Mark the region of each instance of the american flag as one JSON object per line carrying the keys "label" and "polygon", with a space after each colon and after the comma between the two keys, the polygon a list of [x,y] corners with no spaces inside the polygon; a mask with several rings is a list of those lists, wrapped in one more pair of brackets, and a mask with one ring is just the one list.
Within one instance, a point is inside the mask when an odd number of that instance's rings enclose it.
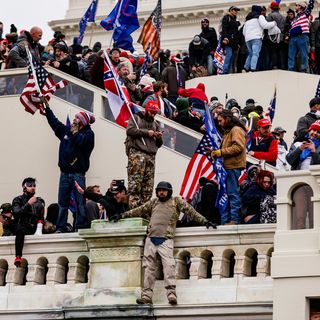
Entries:
{"label": "american flag", "polygon": [[[67,80],[62,80],[57,83],[55,83],[51,76],[40,64],[33,60],[33,68],[35,72],[36,77],[36,81],[35,81],[32,68],[29,64],[28,73],[29,77],[25,87],[22,92],[20,97],[20,101],[23,105],[26,111],[33,114],[39,109],[41,114],[45,114],[43,103],[41,97],[44,96],[45,100],[48,102],[57,89],[65,87],[67,84]],[[40,88],[41,95],[38,90],[38,86]]]}
{"label": "american flag", "polygon": [[146,21],[143,27],[139,38],[138,43],[142,44],[144,52],[148,47],[149,43],[151,44],[151,48],[150,55],[155,59],[157,58],[160,52],[160,38],[162,23],[162,17],[161,0],[158,0],[156,7],[150,16]]}
{"label": "american flag", "polygon": [[186,199],[191,199],[195,191],[197,190],[199,178],[204,177],[211,181],[214,178],[215,174],[213,170],[212,160],[207,148],[212,148],[212,145],[210,137],[208,133],[205,133],[189,163],[181,186],[180,195]]}
{"label": "american flag", "polygon": [[276,89],[275,87],[274,95],[270,102],[270,104],[268,108],[268,113],[267,111],[266,116],[270,121],[272,123],[273,120],[275,115],[276,101]]}
{"label": "american flag", "polygon": [[219,36],[218,45],[215,52],[214,51],[213,63],[217,69],[217,74],[222,74],[223,70],[223,69],[225,58],[224,50],[221,45],[222,38],[221,40],[221,35]]}

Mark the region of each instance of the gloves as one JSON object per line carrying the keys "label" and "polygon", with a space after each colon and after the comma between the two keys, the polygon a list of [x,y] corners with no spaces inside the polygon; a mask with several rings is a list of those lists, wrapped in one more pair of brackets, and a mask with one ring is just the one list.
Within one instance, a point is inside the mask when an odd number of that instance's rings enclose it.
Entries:
{"label": "gloves", "polygon": [[119,221],[122,217],[120,213],[119,215],[117,214],[112,216],[108,219],[110,220],[108,221],[113,222],[115,223]]}
{"label": "gloves", "polygon": [[214,229],[218,228],[217,227],[217,225],[216,224],[211,222],[211,221],[208,220],[205,224],[205,225],[208,230],[210,226],[211,227]]}
{"label": "gloves", "polygon": [[219,149],[215,150],[214,149],[211,153],[211,156],[212,158],[221,157],[221,150]]}

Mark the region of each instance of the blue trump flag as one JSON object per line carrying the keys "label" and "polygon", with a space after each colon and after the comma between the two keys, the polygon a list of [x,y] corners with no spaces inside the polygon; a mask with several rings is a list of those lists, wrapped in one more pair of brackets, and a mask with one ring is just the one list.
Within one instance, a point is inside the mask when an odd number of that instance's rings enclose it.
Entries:
{"label": "blue trump flag", "polygon": [[78,38],[78,44],[81,44],[84,37],[86,27],[88,22],[95,22],[95,18],[98,1],[99,0],[93,0],[82,18],[79,23],[79,28],[80,34]]}
{"label": "blue trump flag", "polygon": [[[228,203],[228,197],[227,193],[226,186],[227,173],[223,166],[222,160],[221,156],[212,162],[212,163],[219,185],[219,190],[216,202],[216,205],[219,209],[221,213],[226,210]],[[222,138],[217,130],[211,114],[207,105],[206,104],[205,117],[205,124],[206,132],[209,136],[212,144],[213,149],[220,149]]]}
{"label": "blue trump flag", "polygon": [[132,45],[133,40],[131,34],[140,27],[137,15],[137,8],[138,0],[119,0],[114,8],[109,15],[105,19],[101,21],[100,25],[108,31],[114,30],[112,38],[114,42],[114,46],[125,50],[134,51],[133,44]]}
{"label": "blue trump flag", "polygon": [[146,74],[147,74],[148,63],[149,65],[152,61],[152,59],[150,55],[151,47],[149,42],[146,52],[145,50],[145,56],[143,64],[141,70],[140,75],[140,79]]}

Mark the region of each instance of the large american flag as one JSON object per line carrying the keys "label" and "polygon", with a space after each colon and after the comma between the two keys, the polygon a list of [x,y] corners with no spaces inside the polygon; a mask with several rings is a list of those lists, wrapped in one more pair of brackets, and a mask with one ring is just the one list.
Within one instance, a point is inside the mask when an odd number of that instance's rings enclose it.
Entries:
{"label": "large american flag", "polygon": [[180,195],[186,199],[191,199],[195,191],[197,190],[199,178],[204,177],[211,181],[214,178],[215,174],[213,170],[212,160],[207,148],[212,148],[212,145],[210,137],[207,132],[205,133],[198,146],[188,165],[180,191]]}
{"label": "large american flag", "polygon": [[[29,77],[25,87],[22,92],[20,97],[20,101],[24,107],[26,112],[33,114],[39,109],[41,114],[45,114],[43,103],[40,96],[44,96],[45,100],[48,102],[57,89],[65,87],[67,84],[67,80],[62,80],[57,83],[55,83],[51,76],[40,64],[33,60],[33,68],[35,72],[36,77],[36,81],[35,81],[32,68],[29,64],[28,73]],[[39,93],[38,88],[40,89],[41,93]]]}
{"label": "large american flag", "polygon": [[150,42],[151,47],[150,56],[156,59],[160,52],[160,38],[162,23],[162,17],[161,0],[158,0],[156,7],[150,16],[146,21],[143,27],[140,35],[138,41],[143,46],[143,50],[146,51]]}

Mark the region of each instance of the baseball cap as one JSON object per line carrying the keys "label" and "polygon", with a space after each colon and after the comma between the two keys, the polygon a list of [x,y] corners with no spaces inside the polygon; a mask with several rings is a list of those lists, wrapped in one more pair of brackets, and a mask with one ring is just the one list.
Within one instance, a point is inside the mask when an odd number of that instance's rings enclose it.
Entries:
{"label": "baseball cap", "polygon": [[270,120],[266,119],[262,119],[258,121],[257,126],[260,127],[264,127],[271,126],[271,124]]}
{"label": "baseball cap", "polygon": [[229,11],[233,10],[237,11],[241,11],[239,10],[241,9],[235,6],[231,6],[229,9]]}
{"label": "baseball cap", "polygon": [[274,132],[281,133],[286,133],[287,131],[280,126],[274,128]]}

